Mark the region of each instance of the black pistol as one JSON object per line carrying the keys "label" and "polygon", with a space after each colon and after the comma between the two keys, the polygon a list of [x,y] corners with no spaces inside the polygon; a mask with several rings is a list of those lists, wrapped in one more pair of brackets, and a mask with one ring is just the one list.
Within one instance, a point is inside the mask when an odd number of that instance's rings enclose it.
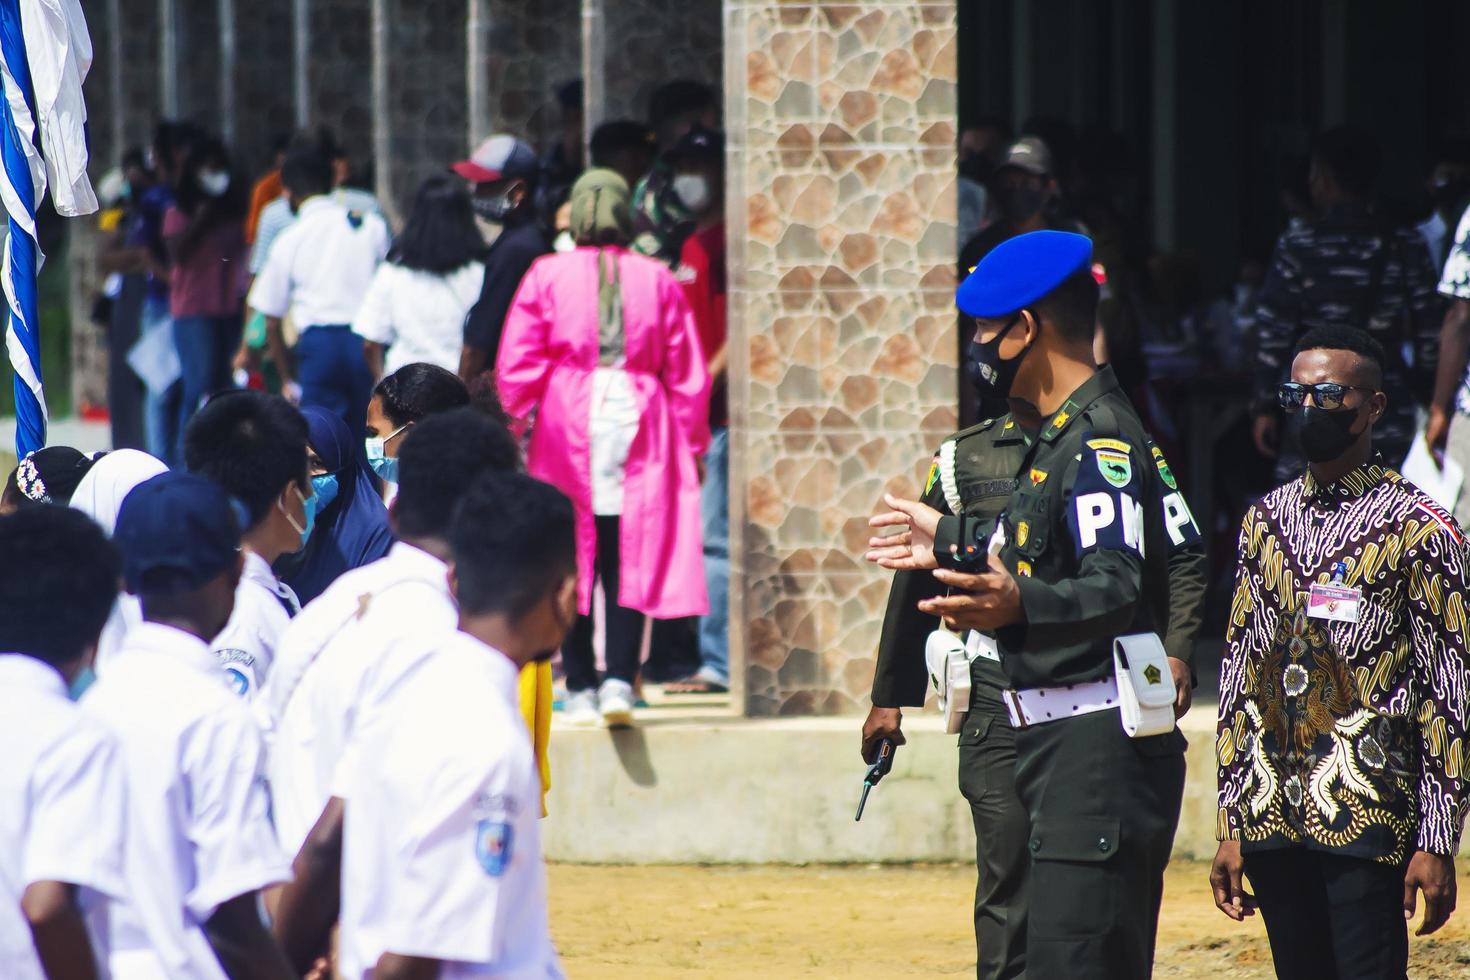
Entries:
{"label": "black pistol", "polygon": [[891,770],[896,749],[895,743],[890,738],[883,738],[878,745],[875,756],[868,769],[864,779],[862,792],[855,819],[860,822],[870,790]]}

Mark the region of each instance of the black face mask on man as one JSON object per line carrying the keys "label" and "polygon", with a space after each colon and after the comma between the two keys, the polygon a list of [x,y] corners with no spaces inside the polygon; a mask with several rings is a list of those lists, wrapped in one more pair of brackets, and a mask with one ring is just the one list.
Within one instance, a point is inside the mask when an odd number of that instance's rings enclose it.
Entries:
{"label": "black face mask on man", "polygon": [[1045,191],[1039,187],[1022,184],[1020,185],[1002,185],[996,192],[998,206],[1003,217],[1014,224],[1028,220],[1042,210],[1045,204]]}
{"label": "black face mask on man", "polygon": [[967,374],[978,395],[983,399],[990,397],[1004,398],[1008,397],[1024,358],[1034,344],[1034,339],[1028,343],[1018,355],[1009,359],[1002,358],[999,353],[1000,345],[1009,333],[1024,317],[1018,312],[993,338],[984,342],[972,339],[967,350]]}
{"label": "black face mask on man", "polygon": [[1309,462],[1320,464],[1332,461],[1340,457],[1354,445],[1361,434],[1352,431],[1363,407],[1330,410],[1309,405],[1302,408],[1297,418],[1297,436],[1303,455]]}

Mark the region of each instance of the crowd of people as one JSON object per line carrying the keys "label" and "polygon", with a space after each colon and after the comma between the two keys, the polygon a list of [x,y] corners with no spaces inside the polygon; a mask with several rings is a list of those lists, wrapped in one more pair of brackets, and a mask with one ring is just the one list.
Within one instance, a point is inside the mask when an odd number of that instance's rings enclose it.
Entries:
{"label": "crowd of people", "polygon": [[0,695],[6,703],[4,743],[17,751],[0,836],[22,847],[0,858],[0,887],[17,891],[0,920],[0,950],[27,975],[82,976],[89,961],[119,976],[285,976],[336,969],[342,976],[420,976],[438,960],[450,975],[560,976],[548,933],[537,823],[548,807],[550,712],[573,724],[631,726],[648,678],[692,694],[728,691],[723,143],[713,91],[685,81],[659,90],[650,121],[612,120],[581,147],[580,92],[564,87],[565,132],[544,155],[513,134],[496,134],[422,183],[396,233],[343,147],[323,129],[278,140],[270,167],[251,184],[223,143],[189,123],[161,123],[148,152],[130,151],[103,191],[113,450],[93,455],[54,445],[21,458],[0,495],[0,536],[7,559],[33,570],[0,583]]}

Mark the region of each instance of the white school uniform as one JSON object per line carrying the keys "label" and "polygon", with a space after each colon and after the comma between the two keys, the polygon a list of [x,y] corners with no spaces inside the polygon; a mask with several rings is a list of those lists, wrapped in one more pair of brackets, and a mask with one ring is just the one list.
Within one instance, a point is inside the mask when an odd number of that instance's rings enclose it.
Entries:
{"label": "white school uniform", "polygon": [[457,373],[463,346],[465,318],[481,296],[485,266],[476,260],[444,275],[410,269],[388,261],[379,266],[352,325],[353,331],[367,341],[388,346],[383,371],[385,376],[415,362],[428,362]]}
{"label": "white school uniform", "polygon": [[383,559],[344,574],[292,621],[281,644],[278,659],[265,694],[265,706],[274,720],[269,768],[278,834],[289,854],[299,850],[333,792],[334,777],[357,719],[379,696],[378,692],[392,687],[403,668],[385,658],[385,652],[406,637],[453,628],[458,616],[447,582],[447,564],[422,550],[398,541]]}
{"label": "white school uniform", "polygon": [[69,700],[66,683],[58,671],[38,659],[18,654],[0,654],[0,801],[0,973],[13,980],[45,980],[28,924],[20,908],[26,887],[40,881],[58,881],[78,886],[79,905],[86,917],[94,953],[106,964],[107,916],[113,902],[125,896],[124,867],[126,824],[126,789],[116,739],[106,727]]}
{"label": "white school uniform", "polygon": [[549,932],[545,870],[539,833],[541,790],[533,750],[518,703],[518,669],[508,657],[462,632],[407,641],[420,651],[414,667],[383,702],[374,718],[354,732],[354,751],[341,785],[346,795],[339,960],[342,977],[369,978],[384,952],[442,960],[441,978],[494,977],[504,980],[546,980],[563,976]]}
{"label": "white school uniform", "polygon": [[367,293],[376,268],[386,254],[391,240],[385,221],[376,214],[352,212],[329,196],[315,196],[302,203],[294,222],[276,237],[249,294],[247,305],[270,317],[285,317],[288,312],[299,328],[350,325]]}
{"label": "white school uniform", "polygon": [[253,700],[269,675],[277,649],[295,611],[299,611],[300,606],[293,591],[277,579],[265,559],[254,552],[246,550],[243,572],[236,589],[234,610],[226,627],[214,640],[211,647],[236,693],[247,700]]}
{"label": "white school uniform", "polygon": [[263,737],[246,704],[237,698],[206,643],[185,632],[146,621],[131,631],[113,666],[84,696],[81,707],[118,733],[129,798],[126,879],[129,901],[114,908],[108,927],[112,969],[116,977],[222,978],[226,977],[201,928],[224,901],[289,879],[289,863],[280,850],[270,823],[268,791],[262,773]]}

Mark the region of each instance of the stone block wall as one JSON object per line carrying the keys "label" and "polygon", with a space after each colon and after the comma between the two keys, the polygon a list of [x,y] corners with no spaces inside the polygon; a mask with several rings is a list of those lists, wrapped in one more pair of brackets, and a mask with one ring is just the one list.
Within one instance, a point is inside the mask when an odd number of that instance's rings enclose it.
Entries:
{"label": "stone block wall", "polygon": [[917,495],[935,447],[955,426],[955,7],[953,3],[787,3],[727,0],[725,7],[730,221],[732,648],[745,651],[744,705],[751,715],[845,713],[864,709],[890,576],[865,566],[866,522],[886,490]]}
{"label": "stone block wall", "polygon": [[291,0],[234,0],[235,53],[232,72],[234,133],[233,143],[237,161],[253,174],[267,166],[271,142],[278,134],[288,134],[296,128],[293,76],[294,62]]}
{"label": "stone block wall", "polygon": [[606,0],[604,7],[606,46],[604,119],[630,118],[646,120],[650,94],[662,83],[677,79],[692,79],[719,86],[723,74],[721,0]]}
{"label": "stone block wall", "polygon": [[477,89],[472,101],[478,104],[479,117],[471,120],[471,144],[494,132],[510,131],[540,147],[549,143],[558,131],[560,119],[554,95],[555,86],[581,75],[581,0],[541,0],[525,3],[508,0],[469,0],[475,8],[472,26],[479,33],[472,46],[475,60],[469,65],[471,89]]}
{"label": "stone block wall", "polygon": [[[372,57],[372,0],[310,0],[308,7],[307,105],[310,124],[328,126],[350,153],[355,165],[362,167],[371,163],[373,154]],[[249,53],[242,51],[242,57],[249,57]],[[285,78],[280,83],[288,89]]]}

